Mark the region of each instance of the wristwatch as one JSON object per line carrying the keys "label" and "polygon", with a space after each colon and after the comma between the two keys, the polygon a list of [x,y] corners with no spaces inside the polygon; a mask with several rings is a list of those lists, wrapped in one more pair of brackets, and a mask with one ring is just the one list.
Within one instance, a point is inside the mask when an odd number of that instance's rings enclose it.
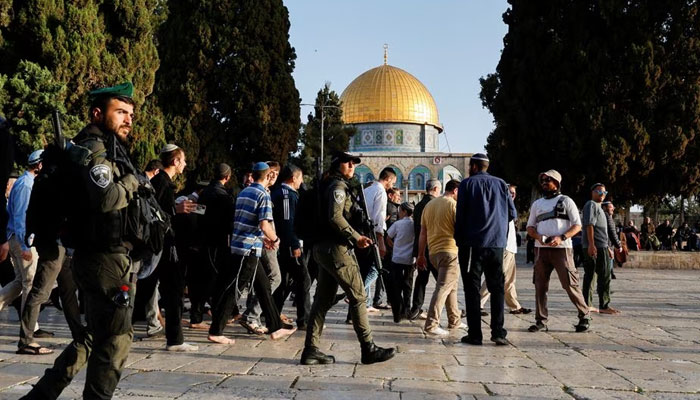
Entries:
{"label": "wristwatch", "polygon": [[568,239],[565,234],[561,234],[563,235],[560,235],[560,237],[562,241],[566,241]]}

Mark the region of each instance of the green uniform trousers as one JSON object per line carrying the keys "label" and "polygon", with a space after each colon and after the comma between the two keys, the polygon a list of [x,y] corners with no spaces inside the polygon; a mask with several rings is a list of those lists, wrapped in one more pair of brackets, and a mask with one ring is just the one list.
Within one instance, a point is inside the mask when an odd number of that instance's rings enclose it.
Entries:
{"label": "green uniform trousers", "polygon": [[[73,260],[73,271],[75,280],[84,295],[87,328],[82,336],[70,343],[66,349],[57,357],[54,364],[37,383],[25,399],[56,399],[78,373],[87,362],[87,373],[83,396],[84,400],[99,399],[111,399],[119,380],[129,352],[133,336],[131,317],[135,292],[134,285],[130,282],[131,260],[127,255],[110,253],[88,253],[76,251]],[[113,300],[119,292],[122,285],[129,285],[130,302],[128,306],[120,306]]]}
{"label": "green uniform trousers", "polygon": [[607,308],[610,302],[610,288],[611,280],[610,257],[608,252],[608,248],[597,248],[597,256],[595,259],[588,255],[588,248],[583,248],[584,258],[583,262],[584,272],[584,277],[582,289],[587,305],[590,306],[593,304],[593,280],[597,278],[597,291],[599,299],[599,308],[603,309]]}
{"label": "green uniform trousers", "polygon": [[309,317],[305,343],[306,347],[314,347],[319,348],[320,341],[327,312],[333,306],[338,287],[339,285],[348,297],[350,308],[350,314],[355,332],[361,344],[372,342],[372,335],[367,316],[366,301],[367,296],[364,289],[364,284],[354,252],[352,248],[329,241],[325,241],[313,246],[313,252],[314,260],[320,265],[317,281],[317,286]]}

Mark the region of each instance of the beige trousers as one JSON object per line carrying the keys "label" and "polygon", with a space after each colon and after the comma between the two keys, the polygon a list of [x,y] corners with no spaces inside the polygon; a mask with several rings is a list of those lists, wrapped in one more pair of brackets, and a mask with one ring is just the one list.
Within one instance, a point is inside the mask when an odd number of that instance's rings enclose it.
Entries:
{"label": "beige trousers", "polygon": [[454,328],[460,325],[461,313],[458,305],[457,296],[460,272],[457,254],[442,252],[435,254],[430,254],[430,261],[434,265],[438,272],[436,287],[431,300],[425,325],[425,330],[429,330],[439,326],[439,322],[443,307],[446,307],[448,319],[448,329]]}
{"label": "beige trousers", "polygon": [[[516,271],[517,273],[515,258],[515,254],[504,250],[503,270],[504,276],[504,288],[505,302],[511,312],[521,308],[521,304],[517,301],[517,293],[515,285],[516,281]],[[490,296],[485,279],[480,290],[480,307],[483,309]]]}
{"label": "beige trousers", "polygon": [[20,243],[16,236],[12,236],[9,240],[9,251],[15,274],[15,279],[0,289],[0,311],[14,301],[18,296],[22,295],[21,308],[23,309],[28,295],[31,289],[38,262],[38,254],[34,247],[29,248],[32,254],[32,261],[25,261],[22,257],[22,251]]}

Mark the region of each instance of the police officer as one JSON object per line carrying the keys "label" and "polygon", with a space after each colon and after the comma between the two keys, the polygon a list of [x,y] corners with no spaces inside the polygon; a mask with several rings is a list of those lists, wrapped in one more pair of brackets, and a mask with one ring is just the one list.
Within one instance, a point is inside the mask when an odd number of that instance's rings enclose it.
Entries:
{"label": "police officer", "polygon": [[313,247],[313,256],[319,267],[317,289],[309,317],[305,346],[301,358],[301,363],[306,365],[335,363],[334,357],[320,352],[319,345],[326,314],[333,305],[338,286],[342,288],[349,300],[351,318],[355,332],[361,345],[361,363],[368,364],[385,361],[395,356],[395,348],[379,348],[373,342],[367,315],[365,290],[357,261],[352,247],[366,248],[373,244],[371,239],[358,233],[351,225],[349,221],[355,221],[358,211],[357,197],[350,187],[350,180],[354,177],[355,165],[360,163],[360,158],[341,152],[333,154],[330,169],[326,178],[320,183],[321,203],[319,208],[321,213],[320,237],[324,238]]}
{"label": "police officer", "polygon": [[80,237],[76,237],[73,269],[75,280],[84,295],[87,328],[82,336],[70,343],[25,398],[30,399],[56,399],[82,367],[87,363],[87,371],[83,399],[108,399],[112,397],[128,355],[133,336],[131,321],[133,291],[129,241],[125,241],[122,223],[126,208],[140,185],[128,156],[127,144],[134,114],[133,85],[128,82],[117,86],[90,91],[90,123],[74,139],[75,144],[68,150],[72,159],[82,165],[79,187],[85,192],[84,198],[75,198],[75,202],[86,208]]}

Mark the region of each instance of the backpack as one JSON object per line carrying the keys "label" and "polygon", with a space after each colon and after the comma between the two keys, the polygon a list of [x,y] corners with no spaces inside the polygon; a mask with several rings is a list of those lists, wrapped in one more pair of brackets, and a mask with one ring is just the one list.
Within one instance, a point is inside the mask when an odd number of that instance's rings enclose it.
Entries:
{"label": "backpack", "polygon": [[[55,259],[58,255],[58,243],[59,238],[64,247],[75,248],[76,242],[84,236],[82,212],[89,207],[87,191],[81,183],[80,166],[73,159],[85,154],[82,150],[87,150],[78,146],[70,150],[61,148],[55,144],[49,144],[43,153],[42,168],[35,180],[26,214],[26,243],[35,246],[42,256],[47,259]],[[32,244],[28,239],[34,234]]]}
{"label": "backpack", "polygon": [[294,230],[297,237],[304,241],[304,247],[309,248],[321,239],[319,229],[320,216],[319,211],[321,203],[320,196],[319,183],[317,182],[311,188],[300,192],[299,200],[296,208],[296,212],[294,220]]}
{"label": "backpack", "polygon": [[141,175],[137,175],[140,182],[139,189],[124,211],[124,240],[128,241],[132,244],[133,248],[130,252],[130,257],[135,260],[143,260],[161,252],[164,246],[164,239],[165,235],[172,225],[169,216],[162,210],[155,197],[155,191],[146,177]]}
{"label": "backpack", "polygon": [[[64,247],[75,248],[95,240],[89,236],[91,231],[87,225],[88,221],[85,217],[85,210],[90,210],[89,197],[83,178],[84,170],[93,155],[90,150],[78,144],[71,143],[63,148],[56,144],[50,144],[44,152],[42,169],[34,184],[27,212],[27,238],[34,233],[33,244],[49,258],[56,254],[58,238]],[[122,227],[121,238],[134,246],[129,255],[135,261],[139,261],[162,251],[165,233],[170,229],[170,219],[161,209],[155,197],[155,193],[147,178],[134,168],[129,160],[116,154],[114,143],[109,139],[106,144],[107,158],[119,164],[125,172],[134,174],[140,182],[139,189],[127,206],[121,210]]]}

